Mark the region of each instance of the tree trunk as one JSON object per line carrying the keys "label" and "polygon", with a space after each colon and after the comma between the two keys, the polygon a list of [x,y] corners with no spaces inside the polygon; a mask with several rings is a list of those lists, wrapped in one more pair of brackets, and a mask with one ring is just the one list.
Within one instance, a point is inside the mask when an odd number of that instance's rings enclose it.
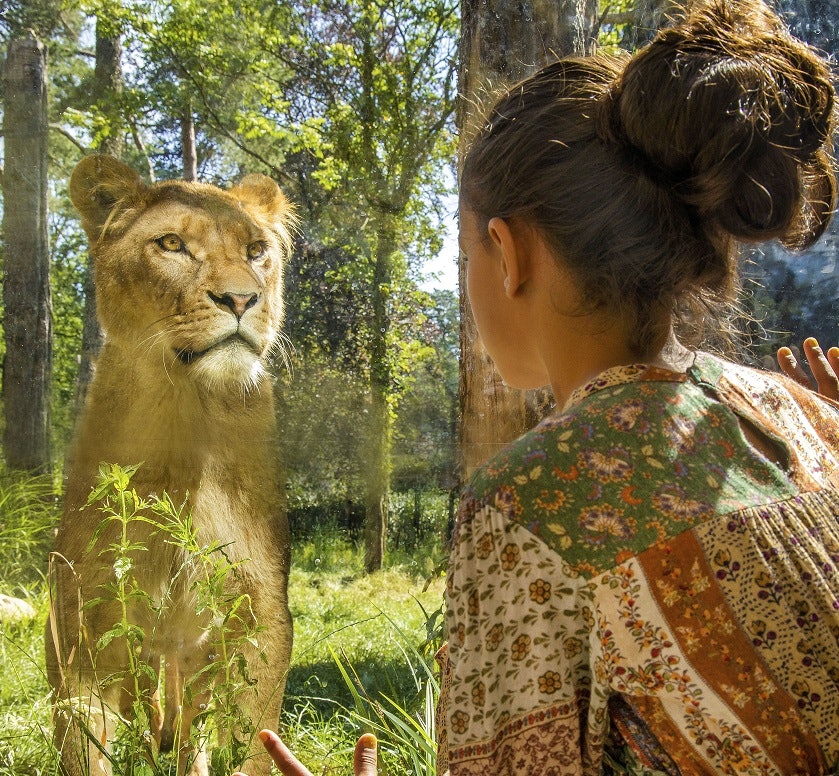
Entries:
{"label": "tree trunk", "polygon": [[389,405],[391,374],[388,340],[391,326],[390,311],[390,290],[392,278],[392,264],[397,242],[394,221],[387,213],[379,213],[373,286],[373,319],[371,348],[369,431],[365,482],[366,490],[365,556],[364,569],[368,573],[381,569],[383,564],[389,501],[391,458],[391,418]]}
{"label": "tree trunk", "polygon": [[[106,20],[97,17],[95,52],[95,70],[91,96],[94,109],[106,118],[107,130],[96,151],[119,158],[122,154],[123,146],[123,125],[120,107],[120,97],[123,87],[123,78],[121,64],[121,41],[118,33],[114,34]],[[104,337],[97,318],[94,273],[89,256],[84,277],[84,300],[82,339],[79,372],[76,388],[75,403],[78,415],[83,408],[88,388],[92,380],[95,362],[103,343]]]}
{"label": "tree trunk", "polygon": [[113,30],[108,21],[98,17],[96,29],[94,80],[92,86],[92,100],[98,113],[106,118],[107,130],[98,147],[98,151],[117,157],[121,156],[123,145],[123,124],[120,99],[123,89],[123,77],[121,65],[121,40],[118,32]]}
{"label": "tree trunk", "polygon": [[197,180],[197,154],[194,118],[191,107],[188,103],[182,115],[181,124],[182,152],[183,170],[183,179],[189,181],[193,181]]}
{"label": "tree trunk", "polygon": [[3,297],[5,307],[4,328],[6,352],[3,367],[3,390],[5,421],[4,448],[7,465],[12,469],[39,472],[50,472],[50,401],[52,354],[52,330],[49,276],[49,249],[47,215],[47,144],[48,138],[46,48],[32,34],[10,39],[4,74],[5,100],[4,130],[5,156],[3,232],[5,241],[5,265]]}
{"label": "tree trunk", "polygon": [[[460,133],[467,143],[475,123],[481,119],[480,104],[488,102],[487,96],[492,89],[517,81],[547,62],[564,55],[592,53],[595,44],[594,33],[597,22],[597,0],[526,0],[522,2],[507,0],[463,0],[459,83],[461,98],[458,115]],[[545,393],[513,391],[504,386],[479,340],[469,308],[465,280],[465,268],[461,262],[460,273],[461,305],[460,427],[461,477],[465,479],[478,466],[501,447],[531,427],[545,410]]]}
{"label": "tree trunk", "polygon": [[382,569],[384,556],[387,519],[389,508],[390,461],[390,426],[389,411],[386,392],[371,380],[370,431],[368,446],[365,452],[367,457],[365,482],[366,490],[365,496],[364,557],[364,569],[367,574]]}
{"label": "tree trunk", "polygon": [[621,46],[628,51],[634,51],[652,40],[659,29],[666,24],[669,16],[677,12],[681,3],[671,0],[636,0],[631,11],[631,23],[627,24],[626,31],[621,42]]}

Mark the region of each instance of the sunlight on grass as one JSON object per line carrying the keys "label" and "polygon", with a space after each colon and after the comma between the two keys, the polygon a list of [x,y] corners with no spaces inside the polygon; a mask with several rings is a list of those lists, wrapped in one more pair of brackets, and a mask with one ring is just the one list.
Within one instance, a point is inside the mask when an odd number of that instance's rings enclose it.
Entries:
{"label": "sunlight on grass", "polygon": [[[0,776],[25,776],[29,774],[49,774],[57,772],[50,741],[50,715],[51,709],[44,670],[43,635],[49,604],[45,586],[29,591],[28,600],[38,610],[35,619],[15,624],[0,624],[0,676],[4,677],[0,685]],[[0,582],[3,589],[8,589],[4,582]]]}
{"label": "sunlight on grass", "polygon": [[0,471],[0,593],[24,599],[36,609],[36,617],[15,623],[0,621],[0,757],[0,776],[43,776],[57,772],[50,744],[50,708],[44,665],[43,635],[49,604],[45,581],[47,552],[56,518],[55,483],[44,477],[32,478]]}
{"label": "sunlight on grass", "polygon": [[[392,556],[390,568],[367,576],[360,574],[363,554],[337,534],[327,534],[295,546],[289,596],[295,625],[295,643],[283,712],[282,729],[285,739],[316,776],[344,776],[351,771],[351,751],[359,733],[370,729],[379,736],[383,773],[430,776],[427,759],[432,755],[429,715],[437,692],[432,657],[436,642],[428,643],[427,621],[442,605],[443,580],[439,573],[426,583],[439,559],[429,550],[411,557]],[[54,505],[47,503],[35,526],[30,520],[23,529],[38,539],[30,542],[22,531],[10,536],[8,564],[0,567],[0,591],[25,597],[37,610],[36,618],[19,624],[0,624],[0,776],[53,776],[59,772],[50,740],[50,702],[44,670],[43,637],[49,602],[41,570],[44,563],[43,537],[49,534],[54,520]]]}
{"label": "sunlight on grass", "polygon": [[[444,583],[439,575],[430,583],[410,565],[390,568],[369,576],[354,575],[351,570],[361,567],[359,558],[352,558],[328,570],[309,571],[293,565],[290,584],[290,599],[295,626],[295,643],[284,708],[284,735],[291,748],[317,774],[347,774],[351,763],[351,750],[359,733],[373,730],[380,738],[381,758],[392,774],[433,773],[413,767],[406,749],[428,747],[419,729],[426,725],[436,695],[427,698],[426,691],[436,643],[427,644],[427,620],[441,607]],[[388,741],[388,732],[398,737],[416,735],[417,741]],[[387,720],[388,712],[401,720]]]}
{"label": "sunlight on grass", "polygon": [[329,659],[327,643],[340,650],[364,657],[393,656],[398,638],[394,631],[393,624],[406,632],[415,632],[419,643],[425,639],[424,625],[428,615],[440,607],[442,601],[443,581],[439,578],[424,592],[425,580],[408,575],[399,569],[388,569],[369,576],[350,577],[334,572],[306,572],[293,569],[290,582],[290,599],[295,629],[294,661],[297,665]]}

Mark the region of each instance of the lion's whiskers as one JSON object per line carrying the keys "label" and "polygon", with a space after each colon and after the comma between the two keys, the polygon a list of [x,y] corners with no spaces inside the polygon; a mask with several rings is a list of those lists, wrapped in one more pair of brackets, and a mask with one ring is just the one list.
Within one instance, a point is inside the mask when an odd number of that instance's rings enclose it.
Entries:
{"label": "lion's whiskers", "polygon": [[293,374],[293,363],[291,357],[295,352],[295,348],[293,342],[284,332],[280,331],[274,341],[269,348],[266,357],[278,357],[289,374]]}

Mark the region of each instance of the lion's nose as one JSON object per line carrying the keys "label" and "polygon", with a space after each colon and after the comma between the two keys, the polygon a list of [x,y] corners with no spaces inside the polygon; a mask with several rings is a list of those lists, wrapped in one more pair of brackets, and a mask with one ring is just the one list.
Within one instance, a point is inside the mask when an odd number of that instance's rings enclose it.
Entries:
{"label": "lion's nose", "polygon": [[237,318],[241,318],[248,309],[257,303],[259,296],[255,293],[248,294],[230,293],[224,293],[218,296],[212,292],[208,292],[208,296],[217,306],[229,309]]}

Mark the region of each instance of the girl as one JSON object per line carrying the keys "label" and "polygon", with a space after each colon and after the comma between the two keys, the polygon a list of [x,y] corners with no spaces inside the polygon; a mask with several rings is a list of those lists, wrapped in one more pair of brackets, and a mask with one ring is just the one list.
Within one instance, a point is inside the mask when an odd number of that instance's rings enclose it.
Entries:
{"label": "girl", "polygon": [[744,368],[693,347],[704,334],[724,335],[738,282],[736,243],[776,240],[795,250],[811,245],[825,229],[834,206],[835,186],[830,140],[834,129],[834,95],[827,63],[789,35],[781,21],[758,0],[721,0],[694,6],[684,19],[628,60],[599,56],[555,62],[508,91],[490,112],[464,159],[460,196],[461,242],[472,309],[483,342],[507,383],[522,389],[550,384],[559,410],[483,466],[464,493],[455,533],[447,585],[449,649],[444,669],[439,770],[463,775],[636,773],[701,774],[831,773],[839,763],[839,407],[784,377]]}

